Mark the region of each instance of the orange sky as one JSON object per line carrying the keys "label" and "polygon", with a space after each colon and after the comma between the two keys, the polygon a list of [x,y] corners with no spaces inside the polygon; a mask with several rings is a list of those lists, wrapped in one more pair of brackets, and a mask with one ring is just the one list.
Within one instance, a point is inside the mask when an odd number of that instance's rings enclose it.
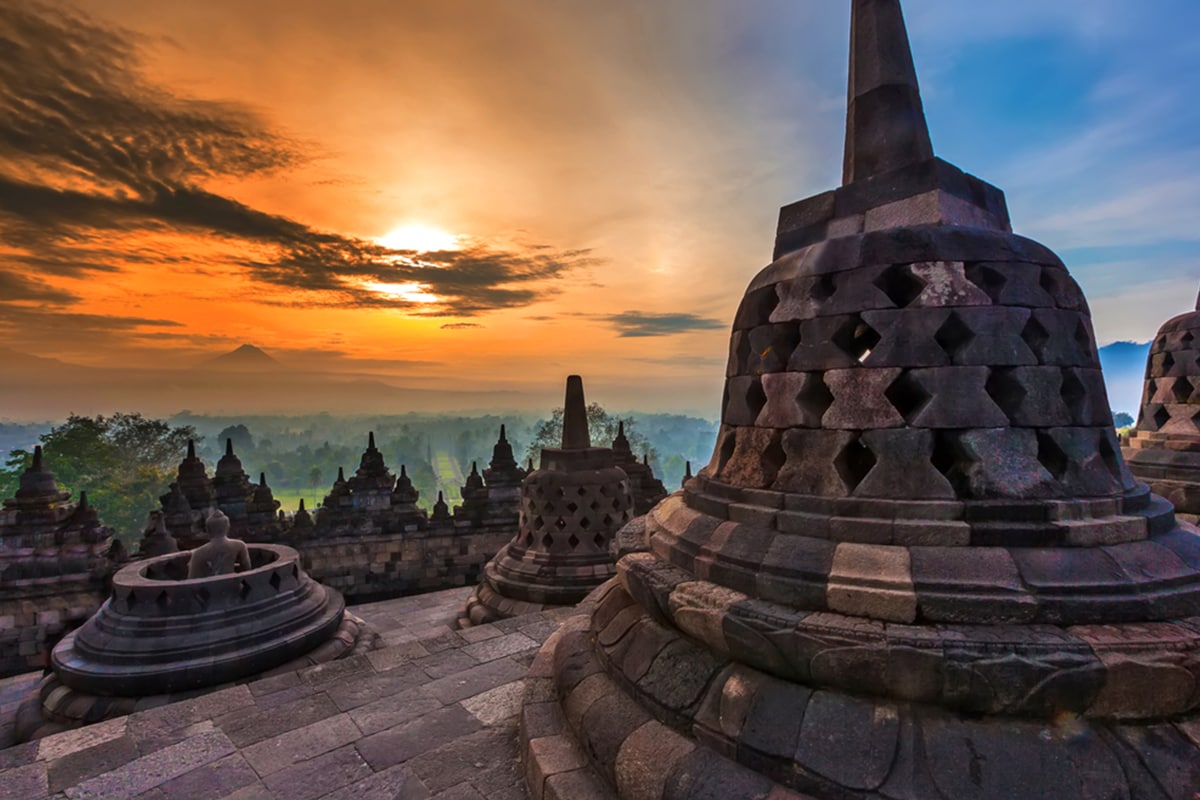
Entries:
{"label": "orange sky", "polygon": [[[717,408],[730,320],[747,282],[768,260],[778,206],[833,186],[839,174],[848,12],[837,3],[762,0],[753,7],[714,0],[595,3],[567,0],[397,2],[384,0],[164,3],[159,0],[85,0],[75,5],[0,0],[0,32],[21,46],[0,68],[1,110],[13,118],[0,137],[0,220],[0,332],[5,348],[93,366],[188,366],[244,343],[257,344],[290,366],[388,374],[414,387],[448,381],[470,387],[557,389],[565,372],[581,372],[623,405],[636,405],[638,386],[687,396],[689,408]],[[929,10],[913,0],[914,40],[932,108],[952,91],[950,63],[924,45],[937,36]],[[387,249],[378,240],[404,226],[427,226],[458,237],[451,251],[421,254]],[[1152,335],[1143,319],[1100,339]],[[425,303],[371,286],[408,285]]]}

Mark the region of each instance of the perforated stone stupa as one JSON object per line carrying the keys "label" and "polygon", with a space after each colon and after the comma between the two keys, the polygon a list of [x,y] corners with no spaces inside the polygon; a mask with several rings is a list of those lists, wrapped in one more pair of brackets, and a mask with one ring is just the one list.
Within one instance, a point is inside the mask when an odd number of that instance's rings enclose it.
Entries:
{"label": "perforated stone stupa", "polygon": [[616,456],[618,465],[629,476],[631,491],[634,500],[634,514],[640,516],[646,514],[651,508],[667,496],[665,486],[653,473],[646,455],[640,462],[633,452],[624,430],[624,421],[619,421],[618,426],[618,433],[611,446]]}
{"label": "perforated stone stupa", "polygon": [[1173,318],[1164,324],[1153,342],[1148,360],[1143,398],[1136,429],[1132,433],[1125,454],[1133,474],[1175,505],[1177,512],[1193,523],[1200,521],[1200,296],[1195,310]]}
{"label": "perforated stone stupa", "polygon": [[617,578],[597,593],[594,612],[571,620],[536,660],[523,722],[532,796],[599,796],[948,800],[1041,797],[1068,800],[1190,798],[1200,789],[1200,538],[1127,470],[1112,424],[1086,303],[1058,256],[1011,231],[1002,192],[933,156],[899,0],[854,0],[844,186],[782,209],[774,261],[752,280],[734,321],[720,433],[711,464],[647,516],[645,550],[620,559]]}
{"label": "perforated stone stupa", "polygon": [[614,534],[631,518],[633,503],[626,474],[617,466],[615,454],[610,448],[592,447],[588,430],[582,378],[569,375],[566,386],[562,448],[543,448],[540,468],[526,476],[521,487],[521,508],[518,534],[486,566],[481,584],[467,603],[458,623],[464,627],[539,610],[547,606],[573,605],[614,574],[614,564],[608,547]]}

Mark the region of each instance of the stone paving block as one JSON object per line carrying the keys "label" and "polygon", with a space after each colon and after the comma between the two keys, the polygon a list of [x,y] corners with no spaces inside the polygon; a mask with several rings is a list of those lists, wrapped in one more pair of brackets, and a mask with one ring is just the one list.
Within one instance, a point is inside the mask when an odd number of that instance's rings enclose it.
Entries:
{"label": "stone paving block", "polygon": [[430,679],[419,669],[406,669],[404,670],[392,670],[382,674],[372,673],[340,684],[327,689],[326,693],[339,710],[348,711],[381,698],[390,696],[426,684]]}
{"label": "stone paving block", "polygon": [[348,798],[355,800],[428,800],[432,794],[406,764],[399,764],[376,773],[353,784],[336,790],[325,796],[324,800],[344,800]]}
{"label": "stone paving block", "polygon": [[911,622],[916,619],[917,599],[913,586],[909,553],[907,548],[843,543],[835,549],[827,591],[827,604],[831,610],[851,615],[898,622]]}
{"label": "stone paving block", "polygon": [[155,788],[198,767],[211,763],[232,754],[236,749],[222,731],[209,731],[144,756],[105,773],[66,789],[65,794],[71,800],[110,800],[117,797],[132,796]]}
{"label": "stone paving block", "polygon": [[280,800],[313,800],[324,795],[341,791],[363,779],[372,775],[372,770],[362,759],[353,745],[346,746],[300,762],[265,777],[262,783]]}
{"label": "stone paving block", "polygon": [[65,755],[47,762],[47,770],[51,792],[61,791],[82,781],[112,770],[139,758],[140,753],[132,738],[123,736],[115,739],[105,739],[94,745],[85,749],[72,751]]}
{"label": "stone paving block", "polygon": [[502,658],[434,681],[425,686],[426,691],[446,704],[455,703],[488,690],[523,677],[526,669],[510,658]]}
{"label": "stone paving block", "polygon": [[512,782],[520,777],[519,759],[512,729],[492,728],[480,730],[446,743],[411,759],[406,763],[417,777],[434,793],[468,782],[480,788]]}
{"label": "stone paving block", "polygon": [[426,691],[424,687],[420,687],[377,700],[347,712],[365,736],[405,723],[443,707],[443,703]]}
{"label": "stone paving block", "polygon": [[250,692],[255,698],[271,694],[302,684],[299,675],[293,671],[253,681],[246,685]]}
{"label": "stone paving block", "polygon": [[433,800],[490,800],[476,788],[472,784],[464,782],[448,789],[433,796]]}
{"label": "stone paving block", "polygon": [[513,632],[497,638],[468,645],[461,650],[463,652],[480,662],[487,662],[538,648],[538,642],[519,632]]}
{"label": "stone paving block", "polygon": [[486,691],[462,701],[461,705],[486,726],[494,726],[516,717],[520,710],[525,691],[524,681],[517,680]]}
{"label": "stone paving block", "polygon": [[41,798],[48,794],[48,783],[47,768],[45,764],[40,762],[36,762],[0,772],[0,787],[3,787],[4,796],[13,800]]}
{"label": "stone paving block", "polygon": [[156,790],[167,800],[198,800],[223,797],[258,782],[258,776],[239,754],[235,753],[224,758],[186,773],[165,783]]}
{"label": "stone paving block", "polygon": [[46,737],[37,741],[37,759],[49,762],[121,737],[125,735],[128,720],[127,716],[121,717]]}
{"label": "stone paving block", "polygon": [[347,714],[340,714],[276,736],[242,749],[241,753],[261,777],[265,777],[299,762],[306,761],[359,739],[362,733]]}
{"label": "stone paving block", "polygon": [[266,711],[252,708],[219,717],[214,722],[240,749],[253,744],[324,719],[336,716],[340,710],[326,694],[314,694]]}
{"label": "stone paving block", "polygon": [[460,705],[455,704],[429,713],[409,722],[401,724],[359,740],[356,744],[358,751],[370,766],[377,771],[408,760],[434,748],[480,729],[481,723]]}
{"label": "stone paving block", "polygon": [[367,658],[371,663],[372,667],[378,672],[385,672],[405,665],[416,659],[428,656],[429,652],[416,640],[367,653]]}
{"label": "stone paving block", "polygon": [[611,800],[611,794],[589,769],[583,768],[573,771],[556,774],[547,779],[545,783],[545,800]]}
{"label": "stone paving block", "polygon": [[321,685],[353,679],[373,672],[370,662],[365,655],[355,655],[347,658],[316,665],[300,670],[298,674],[301,681],[311,685]]}

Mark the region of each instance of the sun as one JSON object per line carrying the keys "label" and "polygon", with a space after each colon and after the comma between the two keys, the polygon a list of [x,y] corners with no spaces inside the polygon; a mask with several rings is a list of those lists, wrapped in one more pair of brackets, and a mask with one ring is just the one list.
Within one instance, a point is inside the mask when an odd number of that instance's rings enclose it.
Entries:
{"label": "sun", "polygon": [[422,253],[458,249],[459,237],[438,228],[418,223],[412,223],[396,228],[375,240],[379,244],[394,250],[411,251]]}
{"label": "sun", "polygon": [[374,292],[413,303],[425,304],[437,302],[439,297],[427,291],[425,287],[416,282],[400,283],[366,282],[364,287]]}

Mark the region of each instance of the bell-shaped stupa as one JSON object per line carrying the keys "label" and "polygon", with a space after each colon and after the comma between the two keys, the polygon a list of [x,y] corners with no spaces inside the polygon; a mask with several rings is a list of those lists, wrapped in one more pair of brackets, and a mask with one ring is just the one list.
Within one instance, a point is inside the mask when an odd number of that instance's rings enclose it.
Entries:
{"label": "bell-shaped stupa", "polygon": [[1152,344],[1147,365],[1143,397],[1137,425],[1124,452],[1134,476],[1150,485],[1151,489],[1173,503],[1178,514],[1192,523],[1200,522],[1200,296],[1195,310],[1172,318],[1162,326]]}
{"label": "bell-shaped stupa", "polygon": [[609,546],[614,534],[632,517],[633,503],[628,477],[618,466],[612,449],[591,446],[581,377],[573,375],[567,378],[564,409],[562,448],[543,448],[540,468],[527,475],[522,484],[518,535],[486,565],[480,586],[468,601],[459,619],[460,627],[481,624],[553,606],[573,605],[583,599],[590,591],[613,575],[614,565]]}
{"label": "bell-shaped stupa", "polygon": [[1001,191],[933,156],[899,0],[854,0],[844,186],[782,209],[773,262],[752,280],[734,322],[719,438],[710,464],[646,517],[646,552],[627,554],[590,614],[572,619],[535,663],[530,693],[553,701],[526,711],[524,725],[533,795],[549,794],[562,751],[578,753],[577,785],[620,797],[801,797],[811,800],[931,800],[1036,797],[1076,800],[1192,797],[1200,784],[1200,536],[1127,470],[1112,424],[1087,304],[1060,259],[1042,245],[1012,234]]}

